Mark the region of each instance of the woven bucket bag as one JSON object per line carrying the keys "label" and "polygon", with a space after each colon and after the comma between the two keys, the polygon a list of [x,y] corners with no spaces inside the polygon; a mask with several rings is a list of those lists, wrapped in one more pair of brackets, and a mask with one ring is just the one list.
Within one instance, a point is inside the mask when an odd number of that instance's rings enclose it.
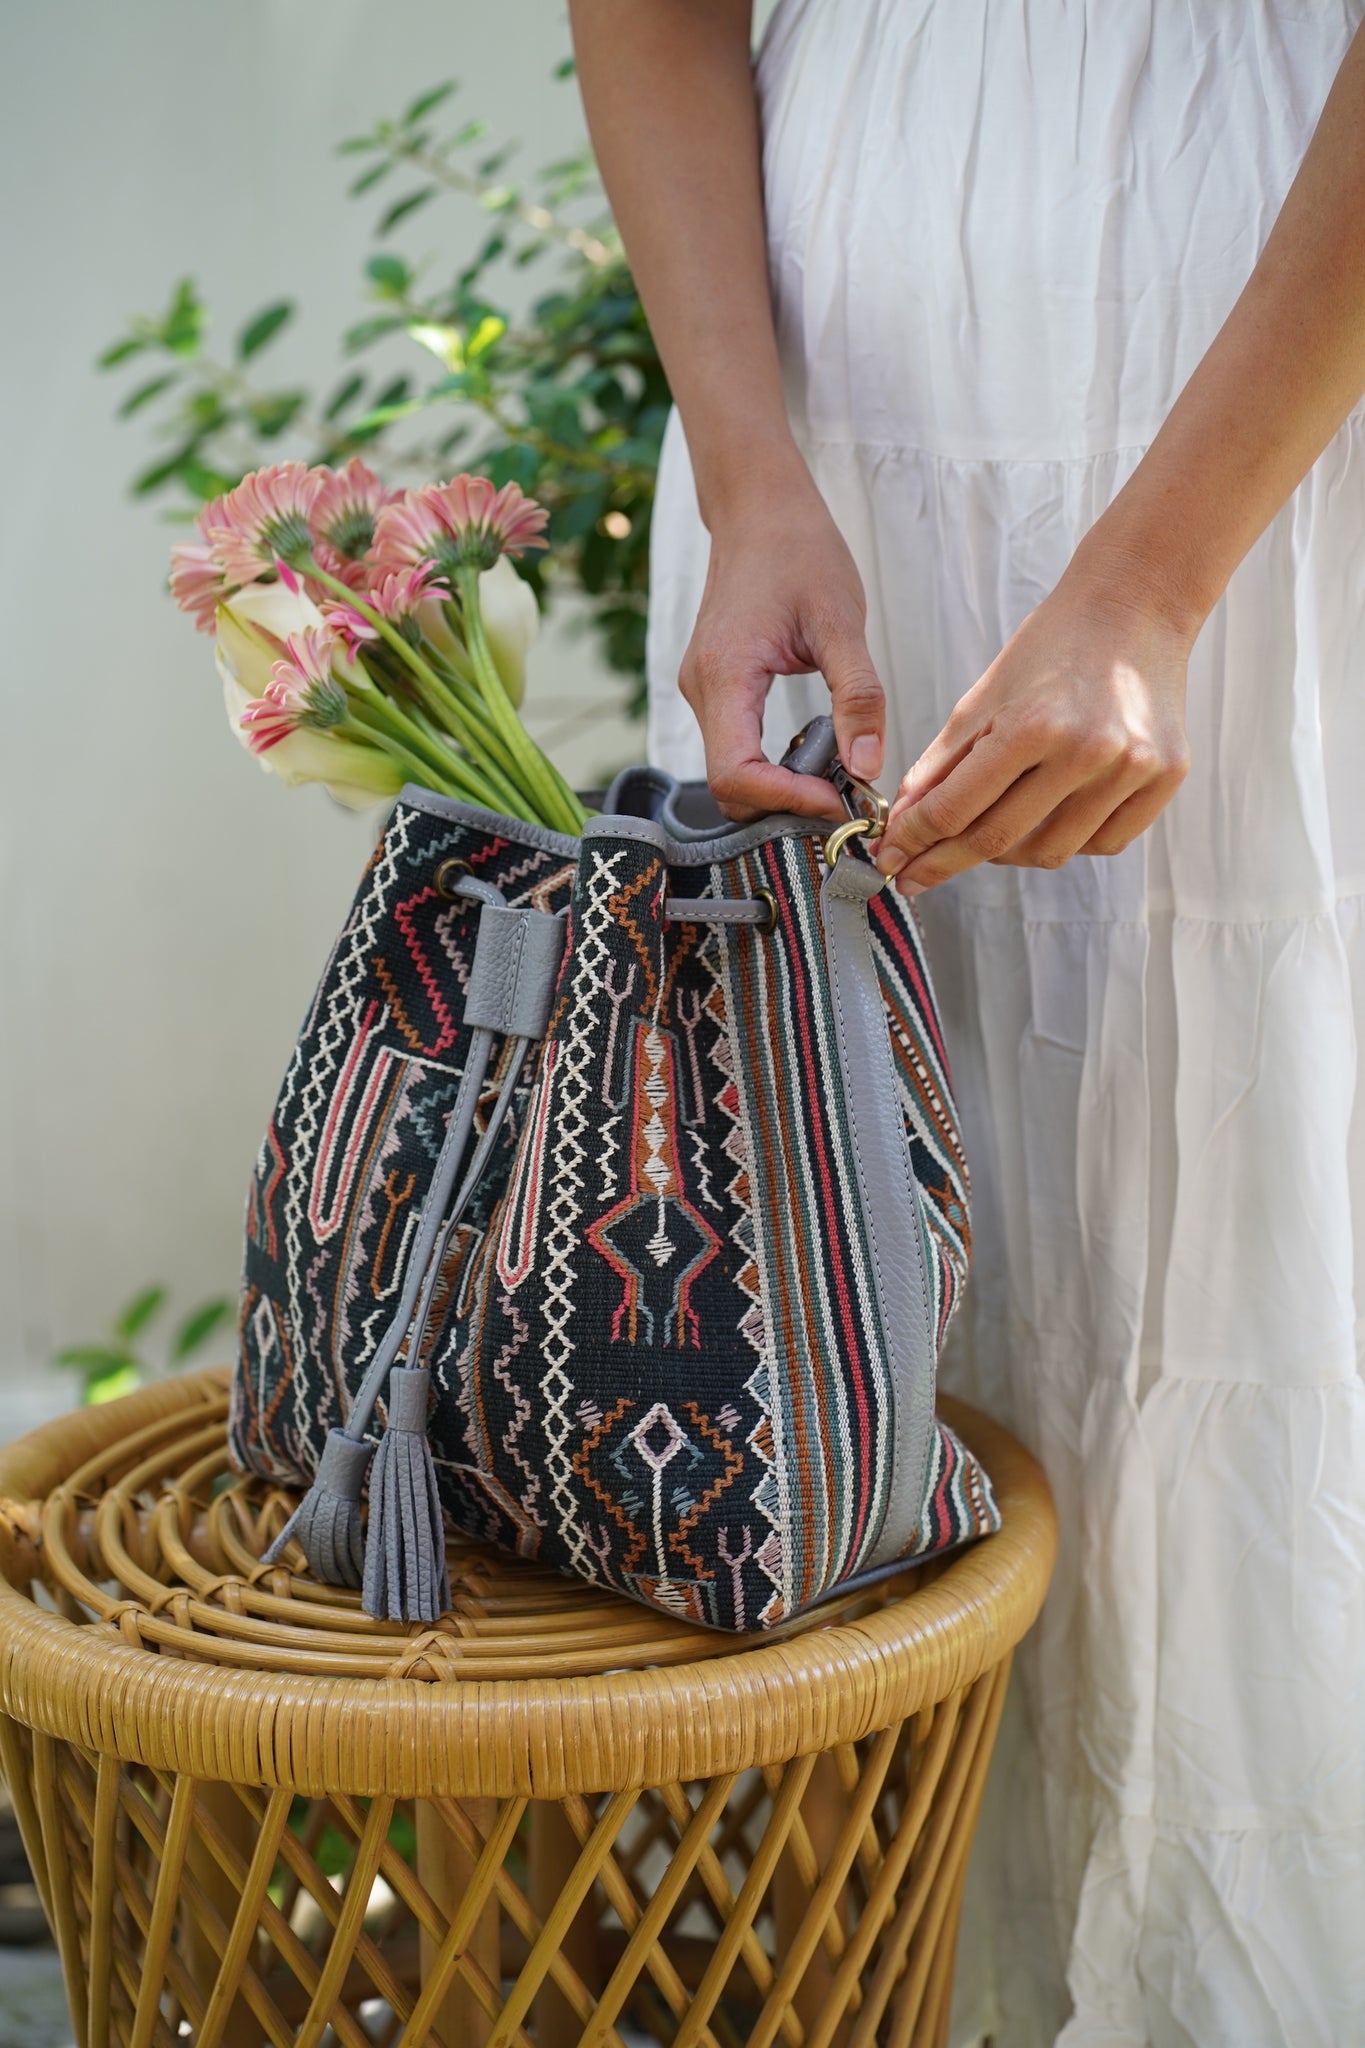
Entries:
{"label": "woven bucket bag", "polygon": [[715,1629],[766,1630],[852,1583],[991,1531],[999,1519],[986,1473],[934,1410],[937,1355],[965,1277],[969,1245],[966,1169],[931,984],[914,913],[865,858],[865,819],[835,829],[789,815],[717,831],[686,824],[672,779],[643,769],[620,777],[580,841],[409,787],[395,806],[310,1007],[266,1133],[251,1186],[230,1445],[239,1466],[308,1490],[271,1555],[296,1538],[317,1576],[361,1589],[366,1610],[382,1618],[433,1621],[447,1602],[443,1515],[474,1536]]}

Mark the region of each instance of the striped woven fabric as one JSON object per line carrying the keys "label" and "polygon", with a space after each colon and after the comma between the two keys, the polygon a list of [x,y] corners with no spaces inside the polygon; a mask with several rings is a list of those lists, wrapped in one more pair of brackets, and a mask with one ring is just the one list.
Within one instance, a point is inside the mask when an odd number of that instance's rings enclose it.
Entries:
{"label": "striped woven fabric", "polygon": [[[670,866],[648,838],[602,825],[581,844],[409,792],[396,808],[312,1003],[262,1147],[251,1189],[231,1446],[243,1467],[306,1485],[390,1318],[467,1050],[461,1008],[480,912],[439,892],[437,869],[457,857],[514,905],[568,912],[568,940],[552,1017],[471,1209],[449,1250],[423,1348],[436,1396],[429,1430],[444,1507],[468,1533],[711,1626],[750,1630],[782,1622],[870,1565],[895,1485],[892,1385],[870,1272],[873,1257],[837,1061],[821,912],[819,839],[782,820],[716,859],[675,848]],[[870,904],[871,929],[928,1261],[931,1316],[940,1342],[964,1282],[969,1248],[966,1168],[928,975],[913,912],[890,891]],[[996,1527],[990,1482],[963,1443],[939,1423],[911,1556],[938,1552]],[[777,907],[772,930],[665,920],[666,897],[753,897],[762,891]],[[502,1080],[489,1072],[485,1110]]]}

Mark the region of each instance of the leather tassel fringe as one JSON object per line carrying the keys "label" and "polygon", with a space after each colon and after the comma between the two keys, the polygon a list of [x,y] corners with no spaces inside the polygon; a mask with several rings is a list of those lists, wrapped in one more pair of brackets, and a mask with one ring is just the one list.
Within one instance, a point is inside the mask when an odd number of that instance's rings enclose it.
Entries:
{"label": "leather tassel fringe", "polygon": [[357,1440],[334,1428],[329,1432],[313,1484],[262,1559],[267,1565],[277,1562],[291,1537],[300,1543],[314,1577],[326,1583],[358,1590],[362,1586],[364,1558],[360,1503],[366,1474],[375,1446],[369,1438]]}
{"label": "leather tassel fringe", "polygon": [[365,1550],[362,1603],[366,1613],[379,1620],[432,1623],[448,1608],[450,1598],[445,1549],[445,1527],[427,1431],[430,1379],[427,1369],[395,1367],[390,1376],[387,1428],[378,1445],[370,1478],[368,1535]]}

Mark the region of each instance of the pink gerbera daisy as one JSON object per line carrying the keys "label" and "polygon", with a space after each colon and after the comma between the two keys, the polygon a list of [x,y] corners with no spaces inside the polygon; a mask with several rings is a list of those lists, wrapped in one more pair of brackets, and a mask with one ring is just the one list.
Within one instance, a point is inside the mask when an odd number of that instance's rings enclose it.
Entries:
{"label": "pink gerbera daisy", "polygon": [[[431,595],[431,586],[437,572],[434,562],[425,563],[387,575],[364,595],[367,605],[402,631],[413,618],[419,605]],[[324,601],[323,612],[327,623],[345,642],[349,657],[354,661],[362,643],[376,642],[380,636],[376,626],[354,606],[339,600]]]}
{"label": "pink gerbera daisy", "polygon": [[218,605],[227,588],[223,574],[212,547],[197,543],[180,543],[173,547],[171,553],[170,586],[173,597],[178,606],[193,618],[196,630],[210,634],[215,633]]}
{"label": "pink gerbera daisy", "polygon": [[434,564],[442,579],[448,581],[458,567],[490,568],[501,554],[520,555],[528,548],[547,545],[540,535],[549,518],[546,510],[510,482],[497,489],[485,478],[462,473],[448,483],[403,493],[380,512],[375,529],[374,548],[376,569],[382,576],[426,561]]}
{"label": "pink gerbera daisy", "polygon": [[345,689],[333,674],[331,665],[338,641],[328,628],[309,627],[285,640],[286,658],[274,663],[271,682],[263,696],[247,704],[239,722],[251,751],[261,755],[303,727],[326,731],[340,724],[348,711]]}
{"label": "pink gerbera daisy", "polygon": [[228,582],[237,588],[274,572],[279,561],[297,565],[305,563],[314,545],[309,519],[329,472],[291,461],[248,474],[232,491],[200,514],[199,524]]}
{"label": "pink gerbera daisy", "polygon": [[373,541],[376,518],[394,495],[357,455],[338,472],[323,468],[316,472],[324,480],[311,508],[310,523],[314,539],[351,566],[366,555]]}

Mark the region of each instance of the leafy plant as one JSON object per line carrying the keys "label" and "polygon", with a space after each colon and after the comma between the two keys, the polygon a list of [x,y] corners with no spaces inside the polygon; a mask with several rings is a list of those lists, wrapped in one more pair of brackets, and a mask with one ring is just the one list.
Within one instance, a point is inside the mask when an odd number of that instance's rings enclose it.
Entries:
{"label": "leafy plant", "polygon": [[[107,1336],[94,1342],[68,1347],[54,1354],[53,1366],[81,1373],[83,1401],[88,1405],[115,1399],[157,1375],[148,1362],[144,1347],[152,1325],[159,1320],[168,1302],[168,1289],[155,1284],[140,1291],[112,1321]],[[190,1312],[173,1328],[165,1353],[165,1368],[173,1371],[183,1366],[232,1320],[232,1307],[225,1299],[209,1300]]]}
{"label": "leafy plant", "polygon": [[[587,152],[550,164],[528,185],[510,176],[511,147],[489,148],[482,121],[448,122],[454,82],[420,94],[401,115],[339,145],[357,164],[350,195],[383,200],[375,234],[384,245],[364,266],[370,311],[341,337],[346,372],[326,391],[272,381],[262,374],[262,359],[295,315],[290,300],[268,303],[245,322],[226,356],[209,348],[209,311],[192,278],[181,280],[161,318],[137,318],[99,360],[105,370],[135,365],[138,378],[118,408],[122,417],[151,420],[162,448],[132,481],[137,496],[176,494],[183,517],[260,465],[293,456],[336,464],[359,452],[392,483],[428,481],[448,472],[453,455],[497,484],[514,480],[550,508],[549,538],[565,570],[585,592],[607,664],[632,683],[636,708],[642,700],[649,523],[669,388]],[[428,224],[433,206],[453,199],[485,217],[470,259],[449,275],[436,258],[402,253],[394,238]],[[552,286],[519,323],[499,301],[497,277],[505,265],[552,269]],[[554,568],[548,559],[521,567],[543,603]],[[395,343],[414,357],[395,372]]]}

